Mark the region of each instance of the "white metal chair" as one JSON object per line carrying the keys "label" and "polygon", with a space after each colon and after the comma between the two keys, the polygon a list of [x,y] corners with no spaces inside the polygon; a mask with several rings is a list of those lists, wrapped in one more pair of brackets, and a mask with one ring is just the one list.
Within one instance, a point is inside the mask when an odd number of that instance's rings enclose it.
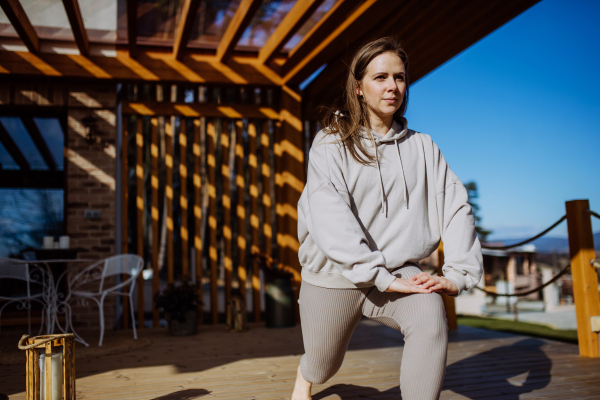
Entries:
{"label": "white metal chair", "polygon": [[[134,291],[137,276],[142,271],[144,262],[142,258],[136,255],[130,254],[124,254],[110,257],[97,262],[87,267],[83,270],[70,276],[68,280],[69,292],[64,302],[69,310],[68,322],[72,329],[72,314],[68,305],[69,300],[73,297],[77,297],[81,299],[84,304],[87,299],[93,300],[99,305],[100,325],[101,332],[100,335],[99,346],[102,346],[104,331],[104,319],[103,304],[107,295],[117,295],[129,297],[129,301],[134,338],[137,339],[132,295]],[[129,277],[121,282],[107,288],[105,286],[105,278],[126,273]],[[120,288],[130,285],[126,292],[122,292]]]}
{"label": "white metal chair", "polygon": [[[47,309],[46,299],[49,283],[46,278],[46,275],[42,269],[25,261],[6,258],[0,258],[0,279],[20,280],[25,282],[26,288],[26,294],[12,297],[3,296],[0,292],[0,301],[6,301],[0,308],[0,318],[4,309],[9,305],[15,303],[18,310],[22,310],[26,309],[28,313],[28,332],[31,336],[31,307],[32,301],[39,302],[42,306],[42,317],[40,329],[38,335],[42,332],[44,325],[44,320]],[[32,290],[32,284],[38,290]]]}

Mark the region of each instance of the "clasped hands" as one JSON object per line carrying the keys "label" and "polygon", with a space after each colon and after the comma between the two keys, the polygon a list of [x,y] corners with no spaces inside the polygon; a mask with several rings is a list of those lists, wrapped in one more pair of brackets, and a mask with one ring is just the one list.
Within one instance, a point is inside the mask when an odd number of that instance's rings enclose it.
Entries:
{"label": "clasped hands", "polygon": [[386,292],[411,293],[444,293],[450,295],[456,295],[459,291],[456,284],[445,277],[433,276],[424,272],[418,274],[409,278],[396,278],[386,290]]}

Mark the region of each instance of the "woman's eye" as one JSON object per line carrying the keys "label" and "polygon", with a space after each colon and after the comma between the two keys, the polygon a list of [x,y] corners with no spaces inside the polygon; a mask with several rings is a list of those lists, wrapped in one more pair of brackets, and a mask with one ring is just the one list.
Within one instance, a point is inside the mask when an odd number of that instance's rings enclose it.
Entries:
{"label": "woman's eye", "polygon": [[382,75],[378,76],[374,79],[379,80],[383,80],[386,78]]}

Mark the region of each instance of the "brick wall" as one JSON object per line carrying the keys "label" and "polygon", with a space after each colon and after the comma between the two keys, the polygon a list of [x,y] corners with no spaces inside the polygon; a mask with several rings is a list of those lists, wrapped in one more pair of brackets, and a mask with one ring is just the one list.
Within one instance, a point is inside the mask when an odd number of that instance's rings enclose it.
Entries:
{"label": "brick wall", "polygon": [[[55,84],[24,82],[16,81],[0,85],[0,106],[57,107],[66,109],[68,114],[65,148],[66,161],[65,166],[66,181],[65,190],[65,234],[70,236],[70,247],[84,249],[78,257],[98,260],[115,254],[116,208],[115,178],[116,174],[116,84]],[[93,301],[86,305],[71,303],[76,327],[99,329],[99,314],[97,305]],[[114,297],[108,297],[105,303],[105,327],[109,330],[114,326],[116,319],[116,301]],[[87,118],[95,120],[96,128],[93,132],[100,138],[101,143],[88,144],[85,139],[88,132],[82,121]],[[84,219],[84,210],[100,210],[100,218],[96,220]]]}
{"label": "brick wall", "polygon": [[[116,147],[116,85],[80,85],[68,88],[68,130],[65,150],[67,162],[66,167],[67,182],[65,191],[66,213],[66,234],[71,236],[71,246],[86,249],[79,256],[97,260],[116,254],[115,240],[116,228]],[[89,306],[75,305],[73,311],[77,325],[85,327],[98,327],[98,309],[92,302]],[[104,309],[105,327],[109,329],[114,325],[116,318],[115,297],[108,297]],[[89,132],[84,124],[91,124],[85,119],[93,121],[93,132],[101,143],[90,144],[85,140]],[[91,220],[84,218],[84,210],[100,210],[100,219]]]}

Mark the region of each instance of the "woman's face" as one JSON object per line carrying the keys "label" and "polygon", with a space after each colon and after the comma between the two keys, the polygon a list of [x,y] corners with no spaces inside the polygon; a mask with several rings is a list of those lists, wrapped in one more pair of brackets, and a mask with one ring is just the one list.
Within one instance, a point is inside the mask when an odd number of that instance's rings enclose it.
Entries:
{"label": "woman's face", "polygon": [[367,67],[366,72],[357,89],[357,94],[363,97],[368,107],[372,124],[377,122],[377,119],[389,126],[393,120],[393,115],[401,106],[406,88],[405,79],[405,66],[401,59],[395,54],[391,52],[387,52],[379,55],[370,62]]}

